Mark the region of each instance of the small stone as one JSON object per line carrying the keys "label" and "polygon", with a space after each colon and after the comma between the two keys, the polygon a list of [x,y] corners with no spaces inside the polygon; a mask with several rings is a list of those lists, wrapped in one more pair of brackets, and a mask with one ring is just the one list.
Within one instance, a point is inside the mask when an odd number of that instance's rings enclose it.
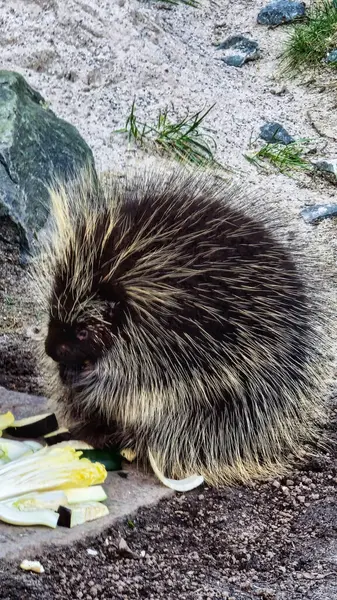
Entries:
{"label": "small stone", "polygon": [[286,145],[295,141],[293,137],[289,135],[289,133],[285,130],[283,126],[278,123],[274,122],[268,122],[263,125],[260,129],[260,138],[270,143],[280,143]]}
{"label": "small stone", "polygon": [[337,180],[337,159],[320,159],[312,162],[313,166],[318,170],[324,173],[332,174]]}
{"label": "small stone", "polygon": [[126,539],[121,538],[118,545],[118,549],[117,550],[119,555],[126,558],[138,558],[138,555],[132,551],[125,540]]}
{"label": "small stone", "polygon": [[93,549],[89,549],[91,548],[87,549],[87,554],[91,556],[96,556],[98,555],[98,551]]}
{"label": "small stone", "polygon": [[236,35],[228,38],[217,47],[218,50],[224,50],[226,51],[224,55],[221,59],[223,61],[229,66],[240,67],[245,63],[249,61],[256,60],[260,55],[258,43],[241,35]]}
{"label": "small stone", "polygon": [[102,82],[102,76],[100,71],[96,68],[92,70],[87,74],[87,82],[89,86],[94,87],[98,87]]}
{"label": "small stone", "polygon": [[74,82],[79,78],[78,73],[72,70],[71,70],[64,73],[64,78],[72,82]]}
{"label": "small stone", "polygon": [[294,481],[291,479],[287,479],[286,481],[286,485],[290,487],[294,486]]}
{"label": "small stone", "polygon": [[291,22],[305,16],[305,3],[291,0],[276,0],[271,2],[261,9],[258,15],[257,20],[258,23],[263,25],[276,26]]}
{"label": "small stone", "polygon": [[328,63],[337,63],[337,49],[333,49],[335,50],[330,51],[327,55],[325,59],[325,62]]}
{"label": "small stone", "polygon": [[272,483],[273,486],[278,489],[279,487],[280,489],[280,482],[276,480],[275,479]]}
{"label": "small stone", "polygon": [[327,204],[323,205],[315,205],[308,207],[304,208],[300,213],[305,222],[310,224],[315,223],[320,220],[327,218],[337,217],[337,204]]}
{"label": "small stone", "polygon": [[269,90],[271,94],[279,96],[286,94],[288,91],[287,87],[284,85],[280,85],[274,87]]}
{"label": "small stone", "polygon": [[283,487],[281,488],[283,493],[284,493],[284,495],[288,496],[290,493],[289,489],[285,486],[281,486]]}
{"label": "small stone", "polygon": [[297,496],[297,498],[298,502],[303,504],[305,501],[305,497],[303,496]]}

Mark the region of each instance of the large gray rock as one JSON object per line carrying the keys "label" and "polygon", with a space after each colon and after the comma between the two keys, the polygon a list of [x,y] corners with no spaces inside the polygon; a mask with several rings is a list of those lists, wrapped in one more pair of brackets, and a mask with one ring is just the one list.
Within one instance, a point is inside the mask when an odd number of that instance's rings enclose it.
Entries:
{"label": "large gray rock", "polygon": [[82,167],[88,165],[94,169],[94,159],[91,151],[74,126],[59,118],[48,108],[42,96],[36,91],[32,89],[20,74],[8,71],[0,71],[0,216],[8,215],[21,231],[24,242],[29,245],[38,230],[42,228],[48,216],[48,189],[52,176],[60,175],[66,179],[71,177]]}

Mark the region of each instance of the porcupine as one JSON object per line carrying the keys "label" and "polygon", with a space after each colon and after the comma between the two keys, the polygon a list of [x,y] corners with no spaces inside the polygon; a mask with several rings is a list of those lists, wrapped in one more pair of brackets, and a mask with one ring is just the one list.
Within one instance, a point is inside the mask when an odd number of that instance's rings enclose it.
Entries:
{"label": "porcupine", "polygon": [[249,209],[245,193],[202,174],[177,171],[165,177],[162,173],[142,173],[126,180],[103,181],[96,187],[87,174],[70,184],[57,184],[51,194],[53,227],[39,259],[36,275],[45,308],[46,334],[41,352],[43,367],[48,379],[48,393],[63,424],[71,426],[77,437],[98,447],[113,445],[132,448],[142,462],[150,448],[159,468],[167,477],[180,478],[194,474],[202,475],[208,484],[216,486],[286,473],[288,456],[300,456],[304,442],[315,438],[322,414],[320,395],[323,374],[312,300],[293,253],[278,239],[273,218],[252,203]]}

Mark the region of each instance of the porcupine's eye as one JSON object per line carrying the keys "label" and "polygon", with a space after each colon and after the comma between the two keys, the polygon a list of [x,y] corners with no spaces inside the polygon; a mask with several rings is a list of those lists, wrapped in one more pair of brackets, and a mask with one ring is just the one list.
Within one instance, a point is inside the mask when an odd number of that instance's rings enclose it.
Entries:
{"label": "porcupine's eye", "polygon": [[88,339],[89,334],[87,329],[80,329],[76,334],[77,339],[80,341],[84,341]]}

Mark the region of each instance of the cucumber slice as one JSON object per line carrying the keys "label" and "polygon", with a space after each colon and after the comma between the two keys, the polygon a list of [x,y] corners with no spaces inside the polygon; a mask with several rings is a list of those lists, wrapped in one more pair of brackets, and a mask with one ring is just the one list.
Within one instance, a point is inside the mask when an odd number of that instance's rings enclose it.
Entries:
{"label": "cucumber slice", "polygon": [[98,486],[90,486],[86,488],[70,488],[63,490],[66,497],[67,503],[69,505],[78,503],[89,502],[99,502],[104,501],[108,498],[102,486],[96,485]]}
{"label": "cucumber slice", "polygon": [[92,448],[94,447],[90,445],[85,442],[84,442],[77,440],[69,439],[71,440],[59,442],[53,446],[59,448],[70,446],[76,450],[94,449]]}
{"label": "cucumber slice", "polygon": [[83,502],[85,503],[77,504],[70,508],[62,506],[59,507],[58,512],[59,514],[58,525],[69,528],[100,518],[109,514],[109,511],[107,506],[99,502]]}
{"label": "cucumber slice", "polygon": [[[21,511],[34,511],[44,509],[49,509],[57,512],[59,505],[67,505],[67,496],[63,490],[52,490],[54,491],[40,492],[34,492],[22,495],[16,498],[12,499],[12,506]],[[4,501],[5,505],[6,501]]]}
{"label": "cucumber slice", "polygon": [[25,511],[20,510],[14,507],[10,504],[0,503],[0,520],[9,524],[25,526],[42,525],[47,526],[52,528],[56,528],[59,517],[58,513],[48,509]]}
{"label": "cucumber slice", "polygon": [[71,439],[71,434],[67,428],[61,428],[52,431],[44,435],[44,439],[48,446],[49,446],[60,443],[60,442],[67,441]]}
{"label": "cucumber slice", "polygon": [[6,429],[6,432],[13,437],[30,438],[37,438],[42,437],[58,428],[58,425],[56,417],[54,413],[46,413],[15,421],[11,426]]}
{"label": "cucumber slice", "polygon": [[1,436],[3,431],[5,430],[13,424],[15,420],[14,416],[9,410],[8,412],[1,415],[0,416],[0,438]]}
{"label": "cucumber slice", "polygon": [[82,455],[86,458],[93,462],[98,462],[104,465],[107,471],[116,471],[121,470],[122,466],[122,457],[119,451],[114,449],[108,450],[92,449],[84,449]]}

